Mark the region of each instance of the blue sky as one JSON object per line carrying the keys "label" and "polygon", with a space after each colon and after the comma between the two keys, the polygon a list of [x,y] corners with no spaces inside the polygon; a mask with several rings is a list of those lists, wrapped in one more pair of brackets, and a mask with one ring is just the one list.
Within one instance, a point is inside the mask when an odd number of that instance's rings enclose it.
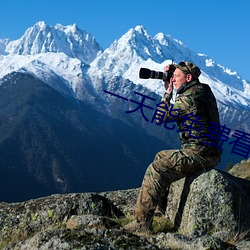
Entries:
{"label": "blue sky", "polygon": [[78,27],[85,30],[93,35],[101,46],[105,49],[116,39],[118,39],[131,28],[133,28],[137,25],[143,25],[152,37],[156,34],[162,32],[180,40],[189,48],[198,53],[202,53],[206,54],[220,64],[233,70],[238,72],[242,77],[250,81],[250,0],[244,0],[150,0],[37,0],[0,0],[0,38],[18,39],[28,27],[32,26],[38,21],[43,21],[52,26],[58,23],[65,25],[76,23]]}

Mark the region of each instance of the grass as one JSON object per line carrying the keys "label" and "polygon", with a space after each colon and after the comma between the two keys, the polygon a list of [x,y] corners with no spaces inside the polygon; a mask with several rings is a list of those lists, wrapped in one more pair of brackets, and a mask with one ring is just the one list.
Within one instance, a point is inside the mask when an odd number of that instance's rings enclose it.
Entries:
{"label": "grass", "polygon": [[122,226],[122,227],[128,224],[133,221],[133,217],[131,216],[124,216],[126,217],[116,218],[112,220],[114,221]]}
{"label": "grass", "polygon": [[174,227],[172,223],[167,218],[163,216],[155,216],[153,222],[153,232],[157,234],[161,232],[172,232]]}
{"label": "grass", "polygon": [[250,237],[250,231],[246,231],[246,232],[239,233],[234,235],[228,240],[227,239],[226,243],[233,245],[240,241],[242,241],[248,239],[249,241]]}
{"label": "grass", "polygon": [[[162,216],[155,216],[153,220],[152,226],[153,228],[153,233],[156,234],[160,233],[161,232],[172,232],[173,230],[173,226],[172,224],[166,217]],[[115,220],[114,221],[122,226],[122,227],[133,221],[134,217],[130,215],[120,218],[113,219]]]}

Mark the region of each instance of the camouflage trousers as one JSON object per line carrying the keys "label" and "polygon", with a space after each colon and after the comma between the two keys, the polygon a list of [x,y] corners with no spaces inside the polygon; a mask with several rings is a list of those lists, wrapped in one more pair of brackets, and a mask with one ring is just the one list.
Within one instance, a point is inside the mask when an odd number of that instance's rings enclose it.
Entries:
{"label": "camouflage trousers", "polygon": [[212,168],[216,166],[219,162],[220,158],[219,156],[210,156],[202,157],[197,150],[191,149],[181,149],[179,150],[167,150],[161,151],[157,153],[153,162],[147,168],[137,200],[135,207],[134,213],[135,217],[138,221],[152,221],[153,216],[156,208],[158,204],[166,194],[167,190],[171,183],[184,177],[190,175],[200,169],[207,168]]}

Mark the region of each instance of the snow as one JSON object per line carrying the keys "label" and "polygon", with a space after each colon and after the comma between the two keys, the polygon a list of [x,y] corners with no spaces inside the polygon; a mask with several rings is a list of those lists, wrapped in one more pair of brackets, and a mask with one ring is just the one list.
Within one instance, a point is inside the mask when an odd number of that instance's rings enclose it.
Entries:
{"label": "snow", "polygon": [[61,79],[68,88],[74,92],[77,98],[86,97],[86,93],[79,94],[79,90],[83,92],[83,86],[87,85],[94,89],[92,92],[100,93],[105,85],[113,84],[114,77],[122,77],[129,80],[136,85],[140,85],[151,91],[161,96],[164,92],[164,87],[162,80],[148,79],[139,79],[139,71],[142,66],[156,71],[163,71],[163,67],[173,62],[177,63],[185,60],[193,62],[199,66],[202,72],[199,80],[210,85],[218,101],[227,105],[242,107],[243,109],[250,110],[250,83],[242,78],[235,72],[218,64],[206,55],[194,52],[189,49],[179,40],[163,33],[159,33],[152,38],[141,24],[132,28],[120,38],[112,43],[110,47],[103,51],[92,35],[78,28],[76,24],[65,26],[58,24],[52,27],[43,22],[38,22],[32,27],[27,29],[23,36],[16,41],[0,40],[0,68],[1,66],[0,78],[14,71],[29,72],[45,82],[51,81],[51,76],[56,76]]}
{"label": "snow", "polygon": [[58,75],[68,83],[68,87],[74,91],[81,82],[81,78],[83,77],[82,70],[82,63],[79,59],[67,57],[64,53],[51,53],[43,53],[35,55],[30,55],[26,56],[20,55],[10,55],[0,58],[0,67],[5,70],[0,71],[0,78],[14,71],[19,72],[29,72],[36,76],[39,79],[46,82],[50,79],[51,75]]}
{"label": "snow", "polygon": [[214,65],[214,61],[211,59],[206,59],[205,62],[206,66],[209,67],[213,67]]}
{"label": "snow", "polygon": [[92,36],[84,31],[77,28],[77,26],[75,25],[62,26],[61,24],[57,24],[52,27],[48,26],[45,22],[38,22],[32,27],[27,29],[24,34],[20,39],[13,41],[9,42],[6,47],[6,52],[10,54],[29,55],[35,55],[40,53],[55,52],[62,52],[70,57],[77,58],[87,63],[90,63],[102,49]]}
{"label": "snow", "polygon": [[198,54],[190,50],[180,41],[162,33],[158,33],[154,38],[150,37],[147,32],[137,26],[134,30],[132,28],[118,40],[116,41],[98,57],[93,61],[89,70],[89,74],[92,75],[97,71],[99,72],[99,77],[103,77],[110,78],[116,75],[121,75],[136,84],[141,85],[161,96],[164,92],[163,82],[161,80],[147,79],[139,79],[139,69],[142,67],[157,71],[163,71],[163,67],[173,62],[177,63],[184,60],[190,61],[195,63],[201,68],[202,72],[200,79],[201,81],[210,85],[218,101],[225,104],[230,104],[234,106],[240,106],[248,110],[249,110],[250,97],[249,84],[248,82],[243,80],[237,73],[218,64],[213,60],[204,54]]}

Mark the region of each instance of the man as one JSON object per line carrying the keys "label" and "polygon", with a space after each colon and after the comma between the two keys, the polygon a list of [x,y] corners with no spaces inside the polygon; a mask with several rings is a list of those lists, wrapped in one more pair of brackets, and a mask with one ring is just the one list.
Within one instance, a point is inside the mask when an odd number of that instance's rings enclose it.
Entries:
{"label": "man", "polygon": [[[146,171],[138,197],[134,212],[135,220],[129,224],[124,228],[131,231],[147,231],[152,230],[152,222],[154,213],[157,206],[161,201],[171,183],[188,175],[192,174],[199,169],[216,167],[220,160],[219,138],[208,136],[208,127],[214,124],[219,124],[219,116],[215,98],[209,86],[200,82],[198,78],[201,72],[199,68],[194,64],[189,62],[182,62],[177,65],[173,75],[169,82],[165,81],[166,92],[162,100],[162,104],[159,109],[157,115],[157,123],[176,120],[178,126],[178,130],[182,144],[181,150],[165,150],[157,153],[154,160],[149,166]],[[167,72],[169,67],[164,67]]]}

